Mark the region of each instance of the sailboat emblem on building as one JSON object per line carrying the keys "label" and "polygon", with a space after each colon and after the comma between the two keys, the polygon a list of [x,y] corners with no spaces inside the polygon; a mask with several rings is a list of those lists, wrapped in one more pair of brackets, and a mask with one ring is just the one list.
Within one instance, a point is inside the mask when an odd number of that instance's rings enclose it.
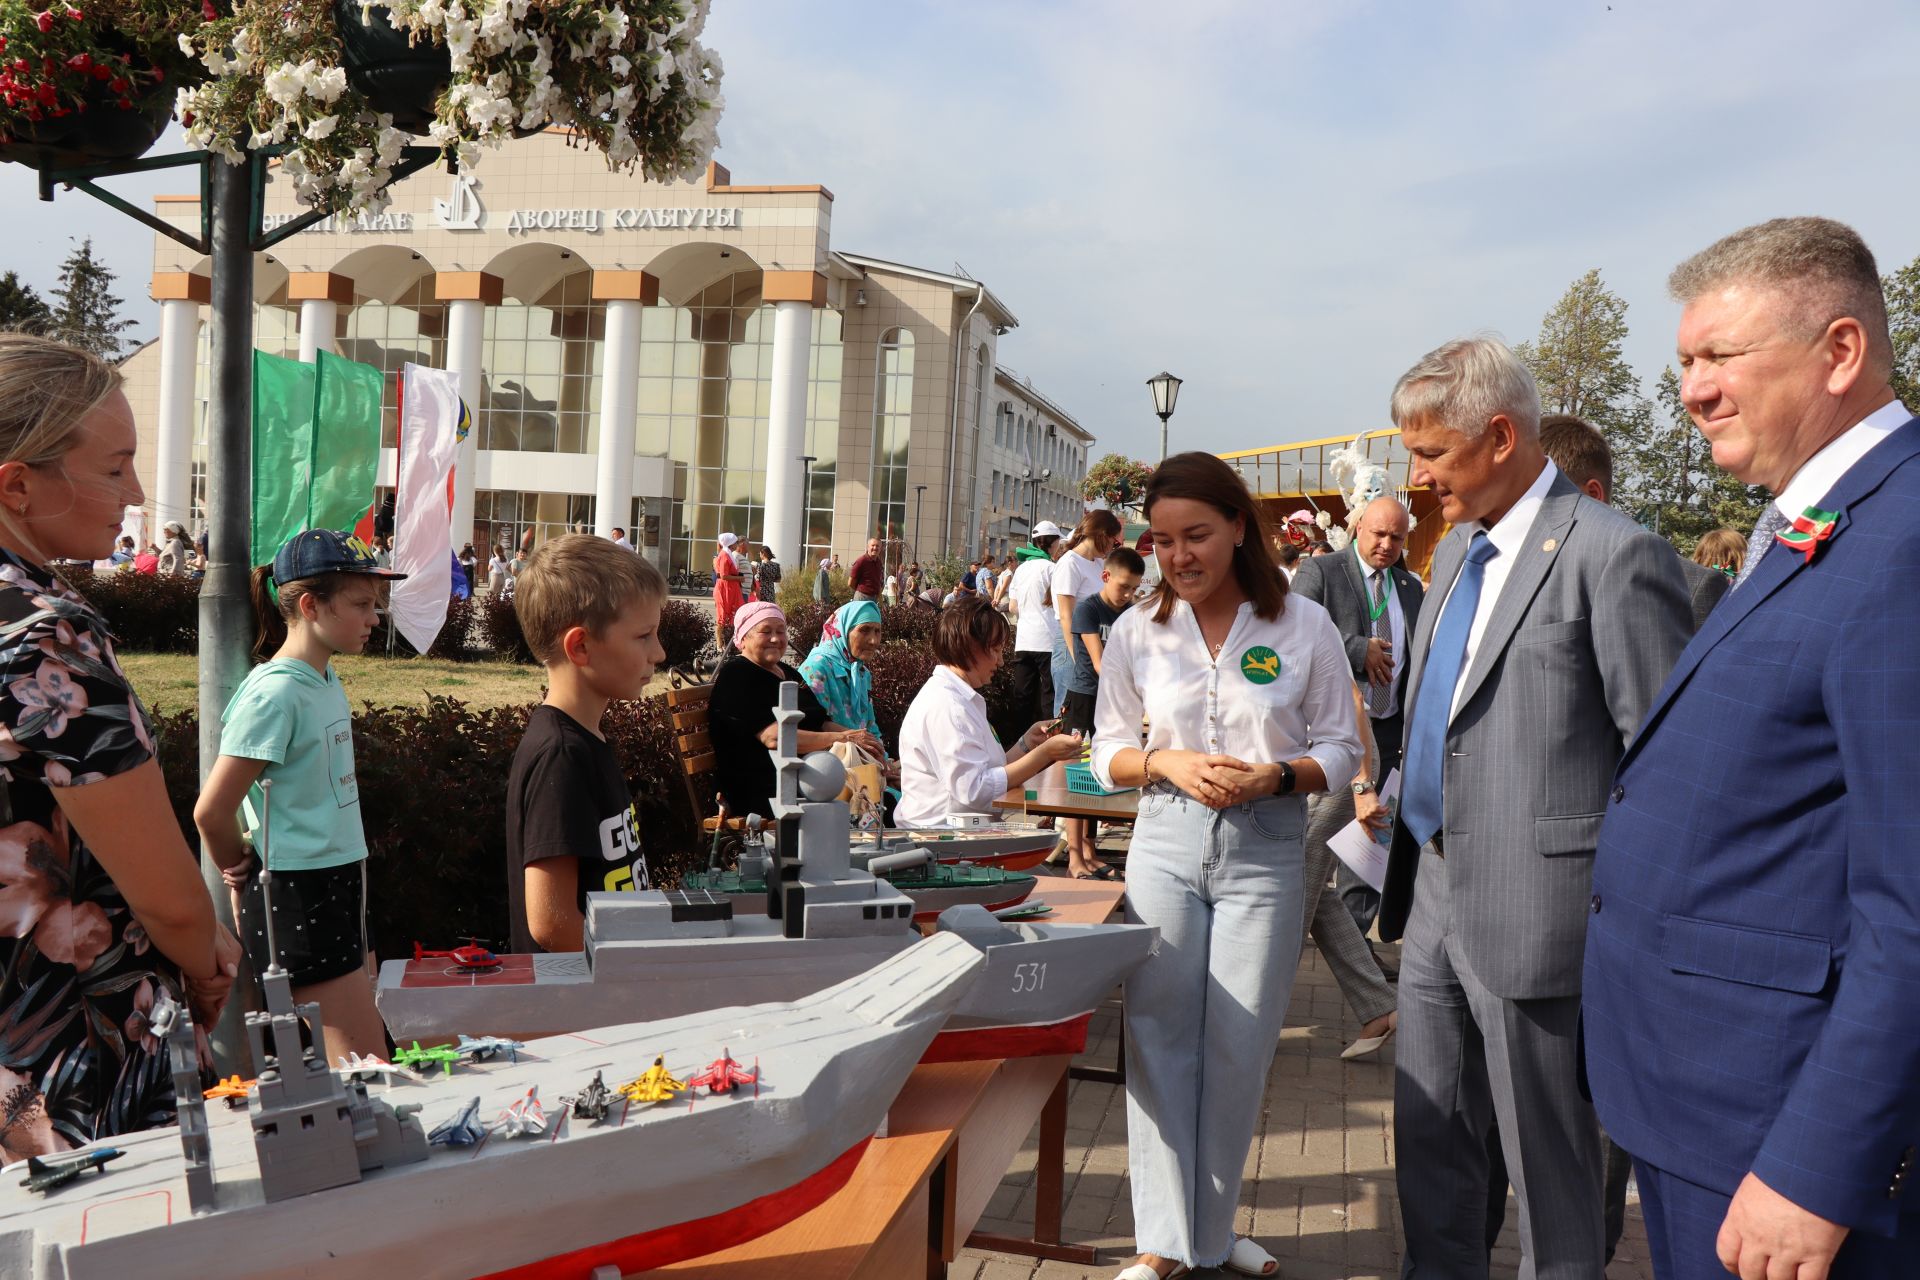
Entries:
{"label": "sailboat emblem on building", "polygon": [[434,213],[441,226],[449,230],[479,230],[484,210],[477,194],[475,180],[467,174],[455,174],[452,179],[450,198],[446,200],[434,199]]}

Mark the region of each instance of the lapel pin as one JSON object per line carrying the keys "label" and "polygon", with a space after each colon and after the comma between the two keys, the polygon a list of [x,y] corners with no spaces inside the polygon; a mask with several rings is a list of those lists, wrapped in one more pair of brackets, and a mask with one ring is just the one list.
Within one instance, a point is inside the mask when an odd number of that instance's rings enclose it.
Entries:
{"label": "lapel pin", "polygon": [[1544,543],[1542,548],[1543,552],[1550,553],[1556,550],[1559,544],[1557,539],[1553,538],[1548,538]]}

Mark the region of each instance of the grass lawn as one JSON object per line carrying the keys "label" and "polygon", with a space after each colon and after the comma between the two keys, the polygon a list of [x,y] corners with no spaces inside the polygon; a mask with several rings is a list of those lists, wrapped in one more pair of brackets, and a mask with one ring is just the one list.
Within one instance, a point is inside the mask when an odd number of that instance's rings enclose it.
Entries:
{"label": "grass lawn", "polygon": [[[459,663],[417,658],[341,656],[334,661],[349,701],[356,706],[366,701],[380,706],[423,704],[429,693],[453,697],[479,708],[539,703],[545,692],[546,674],[543,668],[506,662]],[[122,652],[117,655],[136,691],[150,708],[179,711],[197,704],[198,661],[196,655]]]}

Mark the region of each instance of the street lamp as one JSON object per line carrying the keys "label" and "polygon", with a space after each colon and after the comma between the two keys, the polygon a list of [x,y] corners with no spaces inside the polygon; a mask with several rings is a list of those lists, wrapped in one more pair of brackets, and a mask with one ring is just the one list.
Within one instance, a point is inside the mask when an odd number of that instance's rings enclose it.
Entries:
{"label": "street lamp", "polygon": [[1167,457],[1167,424],[1175,409],[1178,394],[1183,379],[1164,371],[1147,380],[1153,399],[1155,411],[1161,422],[1161,461]]}
{"label": "street lamp", "polygon": [[923,496],[924,490],[928,487],[925,483],[913,486],[916,495],[913,550],[910,559],[918,560],[920,515],[924,505]]}
{"label": "street lamp", "polygon": [[1023,467],[1022,476],[1030,481],[1029,512],[1029,541],[1033,536],[1033,529],[1038,522],[1037,507],[1038,487],[1052,477],[1051,468],[1042,468],[1036,477],[1032,474],[1031,468]]}

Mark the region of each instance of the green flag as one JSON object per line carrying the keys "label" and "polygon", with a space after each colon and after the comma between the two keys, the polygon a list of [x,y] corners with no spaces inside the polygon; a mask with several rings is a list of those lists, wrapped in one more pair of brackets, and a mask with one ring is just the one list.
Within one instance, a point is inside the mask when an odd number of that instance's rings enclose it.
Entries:
{"label": "green flag", "polygon": [[383,376],[377,368],[320,352],[318,366],[255,351],[253,377],[253,488],[251,532],[251,564],[268,564],[282,543],[306,528],[351,529],[372,501],[378,457]]}

